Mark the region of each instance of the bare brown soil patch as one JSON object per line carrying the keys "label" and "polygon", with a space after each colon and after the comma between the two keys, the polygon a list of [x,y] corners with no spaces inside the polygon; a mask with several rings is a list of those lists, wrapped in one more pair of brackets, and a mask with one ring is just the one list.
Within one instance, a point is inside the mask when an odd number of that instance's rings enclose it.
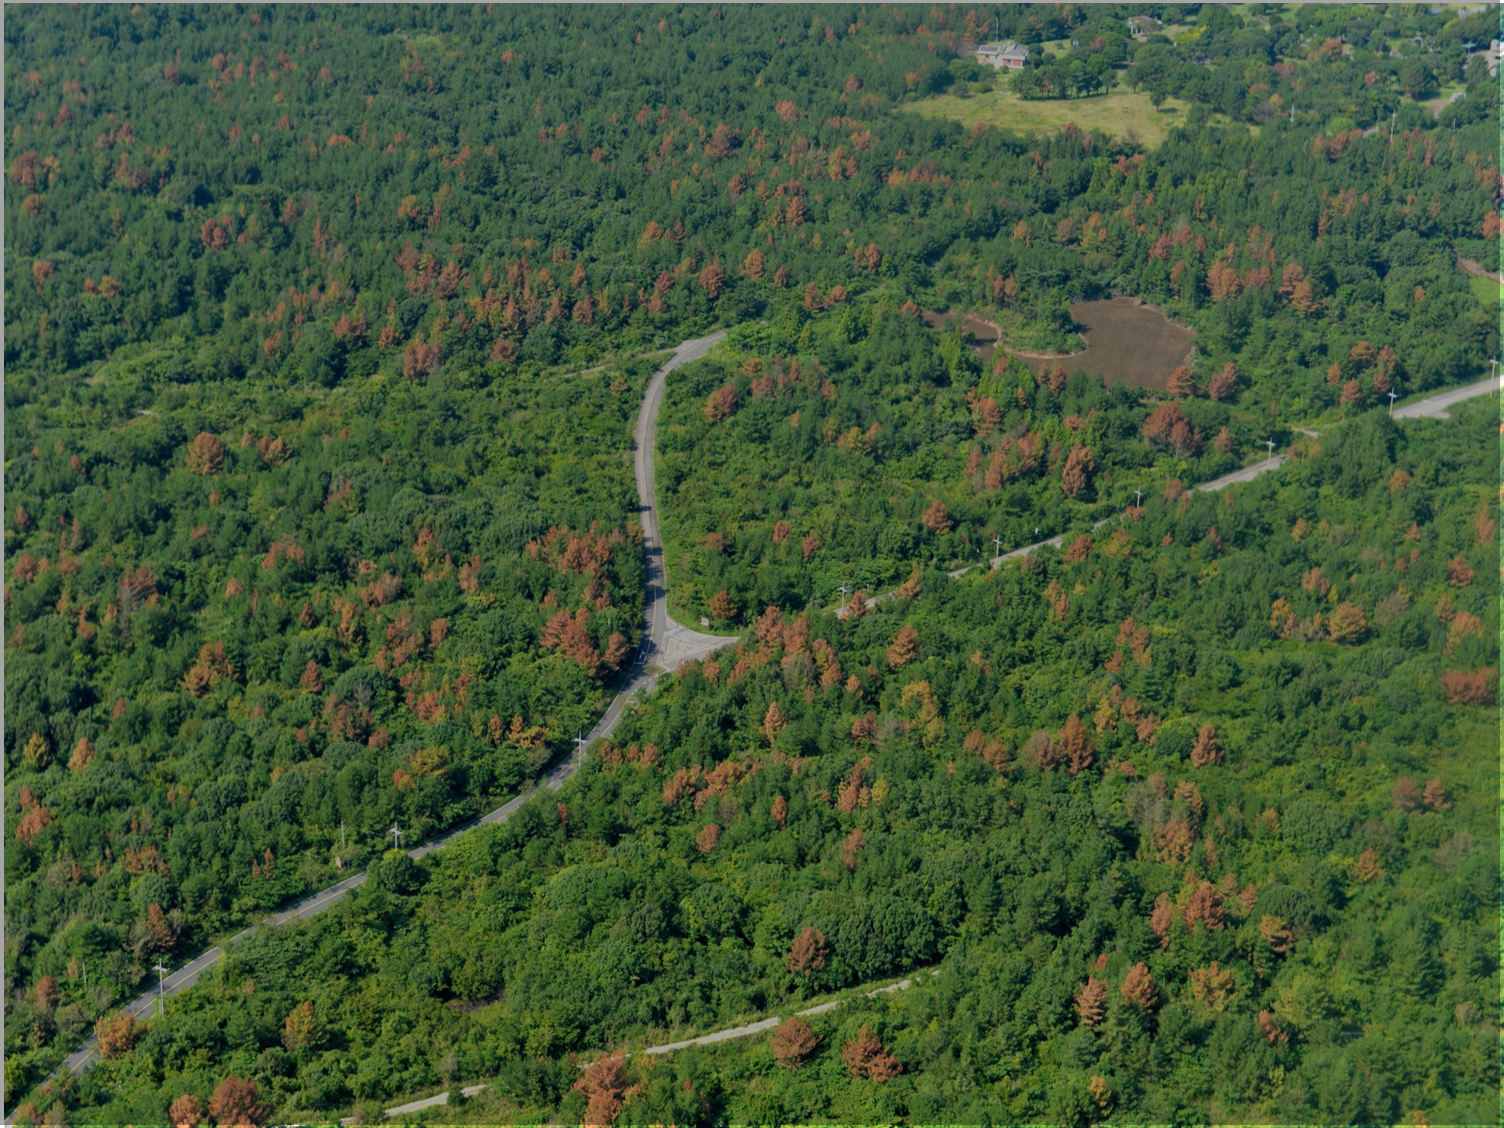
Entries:
{"label": "bare brown soil patch", "polygon": [[[1193,331],[1168,319],[1161,311],[1134,298],[1120,296],[1104,300],[1076,302],[1071,313],[1080,326],[1085,348],[1072,353],[1041,353],[1003,347],[1011,354],[1029,361],[1032,367],[1048,369],[1058,362],[1068,375],[1083,372],[1102,375],[1108,385],[1121,381],[1151,390],[1162,391],[1175,367],[1189,361]],[[989,363],[1002,342],[1000,327],[973,314],[964,314],[961,331],[984,363]],[[921,316],[927,325],[941,331],[951,329],[956,311],[926,311]]]}
{"label": "bare brown soil patch", "polygon": [[1068,375],[1083,372],[1102,375],[1108,385],[1121,381],[1145,389],[1163,391],[1170,375],[1177,366],[1188,361],[1193,339],[1192,331],[1171,321],[1159,310],[1127,296],[1104,300],[1074,303],[1072,316],[1081,326],[1086,349],[1048,364],[1049,368],[1058,363]]}

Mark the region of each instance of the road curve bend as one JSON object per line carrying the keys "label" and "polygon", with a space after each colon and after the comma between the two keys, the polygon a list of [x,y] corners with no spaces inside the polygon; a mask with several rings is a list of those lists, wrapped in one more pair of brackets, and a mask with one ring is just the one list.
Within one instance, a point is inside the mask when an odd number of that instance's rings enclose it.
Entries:
{"label": "road curve bend", "polygon": [[[673,620],[668,614],[665,572],[655,493],[653,459],[657,417],[663,402],[668,373],[683,364],[701,357],[726,338],[725,331],[681,343],[667,362],[650,379],[636,423],[634,451],[634,474],[638,491],[646,570],[643,635],[635,660],[619,693],[577,750],[544,777],[544,787],[556,791],[585,764],[584,749],[613,730],[626,706],[640,690],[651,690],[659,676],[677,668],[680,663],[702,657],[734,639],[696,632]],[[367,881],[364,871],[316,893],[206,951],[161,981],[160,995],[174,995],[196,984],[202,975],[220,961],[227,947],[265,927],[273,927],[321,913]],[[500,807],[408,852],[416,860],[445,846],[473,827],[504,822],[537,793],[530,788]],[[93,1036],[66,1058],[61,1068],[80,1073],[98,1061],[97,1042]],[[158,1004],[159,991],[149,990],[122,1008],[139,1019],[148,1016]],[[3,1121],[8,1126],[13,1118],[7,1114]]]}

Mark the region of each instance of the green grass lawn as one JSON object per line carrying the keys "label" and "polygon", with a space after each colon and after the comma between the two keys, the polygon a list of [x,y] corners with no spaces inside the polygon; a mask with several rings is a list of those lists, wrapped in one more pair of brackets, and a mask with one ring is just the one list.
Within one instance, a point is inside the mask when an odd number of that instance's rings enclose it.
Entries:
{"label": "green grass lawn", "polygon": [[1500,310],[1501,304],[1504,300],[1504,285],[1492,278],[1472,276],[1469,281],[1472,292],[1485,307],[1496,312]]}
{"label": "green grass lawn", "polygon": [[1108,94],[1078,99],[1027,101],[1016,96],[1004,80],[997,90],[973,95],[940,95],[911,104],[912,111],[931,116],[948,117],[968,125],[979,123],[1022,133],[1058,131],[1070,122],[1085,130],[1099,130],[1117,137],[1135,140],[1153,149],[1164,141],[1171,127],[1182,119],[1190,104],[1172,98],[1156,113],[1146,93],[1119,88]]}

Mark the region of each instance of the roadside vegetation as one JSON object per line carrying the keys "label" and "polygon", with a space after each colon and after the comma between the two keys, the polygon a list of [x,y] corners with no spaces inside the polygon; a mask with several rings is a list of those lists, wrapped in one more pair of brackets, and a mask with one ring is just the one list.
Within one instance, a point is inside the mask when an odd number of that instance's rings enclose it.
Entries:
{"label": "roadside vegetation", "polygon": [[[178,7],[20,7],[6,21],[6,1102],[21,1122],[230,1123],[328,1119],[446,1083],[499,1078],[473,1118],[653,1121],[1248,1119],[1476,1121],[1491,1090],[1497,892],[1496,543],[1496,418],[1475,404],[1448,421],[1389,424],[1387,398],[1478,380],[1500,348],[1495,284],[1499,261],[1498,89],[1461,46],[1498,36],[1496,12],[1459,21],[1415,8],[1167,9],[1165,40],[1129,41],[1124,7],[967,8],[754,7],[643,9]],[[674,613],[742,634],[728,652],[665,679],[564,791],[417,864],[382,851],[394,820],[410,845],[513,796],[605,708],[640,630],[643,575],[629,447],[643,387],[666,346],[727,327],[728,345],[671,376],[656,454]],[[930,965],[943,973],[902,997],[786,1031],[778,1043],[580,1074],[578,1060]],[[1116,294],[1146,301],[1195,333],[1186,363],[1129,386],[1104,348],[1062,364],[1026,356],[1079,344],[1073,304]],[[1074,127],[1027,132],[909,112],[982,85],[960,48],[996,32],[1037,50],[1029,112],[1069,110]],[[370,865],[367,891],[301,927],[256,936],[155,1022],[116,1017],[152,977],[287,902]],[[1263,453],[1269,437],[1299,454],[1282,474],[1215,497],[1186,489]],[[943,570],[1031,540],[1034,529],[1070,532],[1062,551],[951,583]],[[1077,115],[1118,96],[1159,102],[1164,140]],[[109,1060],[77,1079],[43,1079],[92,1030]],[[1002,327],[985,361],[959,331],[926,325],[938,313]],[[904,594],[869,616],[824,615],[837,600],[898,584]]]}

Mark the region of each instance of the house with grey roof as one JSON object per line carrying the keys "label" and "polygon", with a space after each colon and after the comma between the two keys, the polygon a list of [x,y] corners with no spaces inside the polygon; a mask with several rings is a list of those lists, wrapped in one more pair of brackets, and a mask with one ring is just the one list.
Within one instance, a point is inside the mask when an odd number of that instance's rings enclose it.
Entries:
{"label": "house with grey roof", "polygon": [[1026,65],[1027,57],[1026,49],[1012,42],[1004,43],[987,43],[977,47],[976,56],[979,62],[990,64],[997,69],[1021,70]]}

